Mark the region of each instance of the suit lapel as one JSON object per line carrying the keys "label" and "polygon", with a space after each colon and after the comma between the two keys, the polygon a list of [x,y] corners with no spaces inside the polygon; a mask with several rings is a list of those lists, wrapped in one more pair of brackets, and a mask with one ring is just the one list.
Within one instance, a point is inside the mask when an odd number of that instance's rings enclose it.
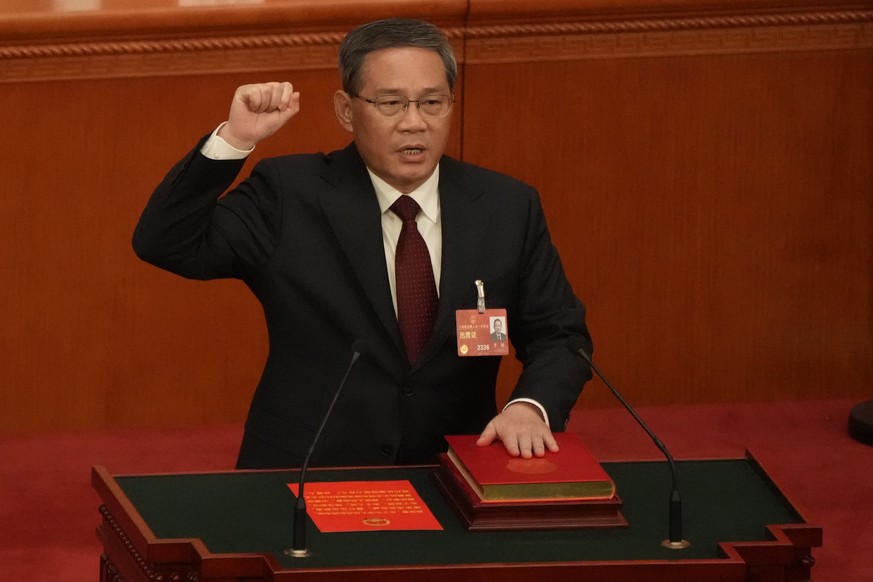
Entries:
{"label": "suit lapel", "polygon": [[381,215],[375,192],[365,166],[353,144],[336,153],[323,177],[333,187],[322,192],[321,203],[326,216],[364,291],[383,325],[399,350],[403,353],[403,346],[393,306],[385,261],[385,254],[382,236]]}
{"label": "suit lapel", "polygon": [[476,203],[482,192],[481,185],[468,183],[459,163],[445,156],[441,161],[439,187],[442,230],[442,257],[439,306],[434,332],[419,363],[424,364],[441,346],[446,336],[455,337],[455,310],[462,305],[474,307],[476,296],[475,280],[483,275],[476,272],[491,217],[484,215],[484,211]]}

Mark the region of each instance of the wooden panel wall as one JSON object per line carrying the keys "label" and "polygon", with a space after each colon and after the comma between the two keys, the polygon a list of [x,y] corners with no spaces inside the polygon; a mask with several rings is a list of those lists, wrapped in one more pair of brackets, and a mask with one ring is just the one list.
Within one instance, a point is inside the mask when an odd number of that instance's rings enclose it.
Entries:
{"label": "wooden panel wall", "polygon": [[[693,16],[675,8],[648,15],[637,6],[598,20],[599,8],[574,10],[566,3],[476,2],[467,27],[464,158],[521,176],[540,188],[551,227],[574,285],[588,306],[597,359],[634,402],[661,403],[870,395],[873,370],[871,211],[873,207],[873,58],[869,13],[807,7],[750,13],[737,6],[711,7]],[[589,388],[583,400],[608,401],[607,391]],[[539,23],[540,12],[548,14],[548,23]]]}
{"label": "wooden panel wall", "polygon": [[[154,426],[242,420],[267,349],[260,308],[239,282],[188,282],[137,261],[129,247],[132,228],[149,192],[174,161],[225,117],[232,89],[244,82],[287,77],[303,92],[303,112],[255,156],[340,148],[348,139],[333,119],[329,98],[338,85],[334,62],[339,39],[357,22],[401,14],[426,17],[446,27],[463,66],[452,154],[517,175],[540,188],[555,240],[575,288],[587,305],[600,364],[635,402],[658,403],[870,395],[873,376],[873,235],[873,12],[868,3],[823,2],[560,1],[480,0],[336,2],[277,0],[217,7],[181,7],[169,0],[103,1],[99,10],[63,11],[73,3],[0,1],[0,201],[0,305],[0,431],[115,426]],[[504,396],[518,367],[508,361],[500,385]],[[607,402],[602,389],[590,387],[584,404]]]}

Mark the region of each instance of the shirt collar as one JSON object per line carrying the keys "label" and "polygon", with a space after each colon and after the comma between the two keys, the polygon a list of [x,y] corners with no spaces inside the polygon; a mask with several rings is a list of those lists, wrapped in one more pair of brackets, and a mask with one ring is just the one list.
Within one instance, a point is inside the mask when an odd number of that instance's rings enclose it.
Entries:
{"label": "shirt collar", "polygon": [[[437,223],[439,216],[439,197],[438,193],[439,175],[439,164],[430,176],[421,186],[408,194],[420,205],[423,214],[432,222]],[[383,214],[388,211],[390,207],[402,194],[367,168],[376,193],[380,209]]]}

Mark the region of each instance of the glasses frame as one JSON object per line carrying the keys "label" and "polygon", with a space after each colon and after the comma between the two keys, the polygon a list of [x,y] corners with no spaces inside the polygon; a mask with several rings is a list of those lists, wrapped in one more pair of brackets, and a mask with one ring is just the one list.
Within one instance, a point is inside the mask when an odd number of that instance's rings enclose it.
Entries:
{"label": "glasses frame", "polygon": [[[370,99],[357,94],[351,94],[352,97],[359,99],[374,106],[377,112],[384,117],[389,118],[397,117],[401,112],[404,113],[408,110],[410,104],[415,103],[420,114],[427,117],[437,119],[446,117],[452,110],[455,99],[454,94],[445,94],[441,93],[428,95],[416,100],[410,99],[407,96],[390,94],[378,97],[383,98],[387,97],[396,98],[402,103],[401,109],[392,114],[386,114],[379,108],[377,100]],[[435,97],[444,97],[448,99],[449,105],[444,114],[438,115],[434,115],[422,110],[421,101]]]}

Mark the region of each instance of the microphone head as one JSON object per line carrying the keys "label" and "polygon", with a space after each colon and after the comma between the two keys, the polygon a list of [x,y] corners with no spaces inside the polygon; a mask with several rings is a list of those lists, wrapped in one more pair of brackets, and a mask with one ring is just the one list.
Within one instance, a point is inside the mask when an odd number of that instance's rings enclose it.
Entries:
{"label": "microphone head", "polygon": [[585,341],[579,336],[572,336],[568,338],[566,344],[568,349],[573,353],[578,355],[580,352],[580,350],[587,353],[587,346]]}
{"label": "microphone head", "polygon": [[359,338],[352,343],[352,352],[358,355],[359,357],[364,355],[367,353],[368,347],[365,341]]}

